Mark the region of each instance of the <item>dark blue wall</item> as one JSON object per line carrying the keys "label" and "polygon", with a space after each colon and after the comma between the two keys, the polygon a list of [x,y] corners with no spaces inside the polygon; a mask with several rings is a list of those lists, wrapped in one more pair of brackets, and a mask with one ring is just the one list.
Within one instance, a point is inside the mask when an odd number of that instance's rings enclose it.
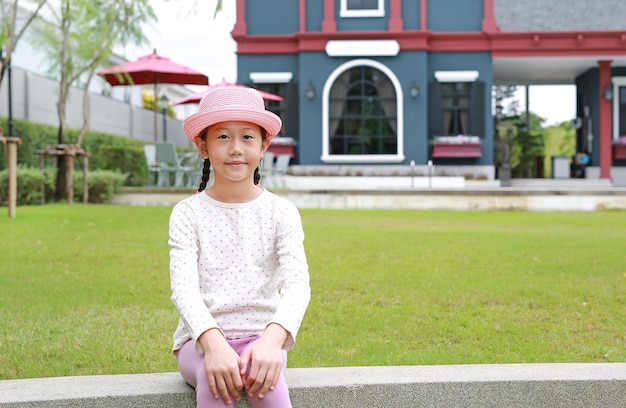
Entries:
{"label": "dark blue wall", "polygon": [[265,55],[260,55],[246,54],[237,56],[237,81],[240,83],[250,83],[250,72],[291,72],[293,76],[292,82],[298,82],[299,74],[298,56],[289,54]]}
{"label": "dark blue wall", "polygon": [[[299,30],[298,23],[298,16],[299,2],[295,0],[273,0],[269,1],[247,1],[245,11],[248,34],[254,35],[259,34],[293,34]],[[229,2],[235,0],[225,0]]]}
{"label": "dark blue wall", "polygon": [[337,23],[337,27],[338,31],[346,32],[363,31],[387,31],[388,19],[387,15],[384,17],[372,17],[352,18],[348,18],[338,19]]}
{"label": "dark blue wall", "polygon": [[321,32],[322,23],[323,19],[323,1],[306,1],[306,32]]}
{"label": "dark blue wall", "polygon": [[580,117],[584,122],[585,118],[584,111],[584,106],[588,106],[589,110],[589,114],[592,119],[592,132],[594,136],[592,143],[592,148],[590,160],[591,165],[598,165],[599,161],[599,156],[598,152],[599,146],[597,134],[599,136],[598,117],[598,113],[599,103],[597,95],[598,95],[598,87],[599,71],[596,67],[587,71],[578,77],[575,82],[580,99],[578,103],[582,110],[577,113],[577,117]]}
{"label": "dark blue wall", "polygon": [[[418,163],[427,163],[428,155],[427,90],[428,85],[427,53],[423,51],[402,52],[394,58],[387,61],[380,61],[392,70],[402,85],[404,108],[404,143],[405,165],[414,160]],[[418,85],[420,92],[416,99],[411,98],[409,94],[409,87],[414,82]]]}
{"label": "dark blue wall", "polygon": [[[307,52],[300,54],[299,60],[300,68],[301,88],[299,105],[300,109],[300,126],[301,132],[298,145],[300,161],[303,164],[321,164],[320,158],[322,154],[322,95],[324,84],[327,78],[332,72],[337,65],[337,60],[327,56],[325,53],[317,53]],[[308,85],[310,81],[316,88],[316,95],[314,99],[309,101],[306,97],[304,90]]]}
{"label": "dark blue wall", "polygon": [[482,28],[483,12],[483,0],[429,0],[427,12],[428,14],[428,29],[437,32],[454,32],[475,31],[480,32]]}
{"label": "dark blue wall", "polygon": [[402,10],[403,30],[416,30],[420,29],[420,12],[419,1],[404,1],[402,6]]}

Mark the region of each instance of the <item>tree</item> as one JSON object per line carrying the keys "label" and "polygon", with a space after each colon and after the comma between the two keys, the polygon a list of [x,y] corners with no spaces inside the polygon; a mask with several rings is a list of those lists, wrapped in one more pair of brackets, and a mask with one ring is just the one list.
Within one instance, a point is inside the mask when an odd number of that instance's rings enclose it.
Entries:
{"label": "tree", "polygon": [[0,0],[0,17],[1,21],[0,42],[0,48],[3,50],[1,58],[0,75],[0,86],[1,86],[3,78],[17,44],[29,26],[35,19],[40,11],[46,3],[47,0],[26,0],[24,6],[20,6],[18,0],[12,2],[8,1]]}
{"label": "tree", "polygon": [[[51,63],[49,70],[59,78],[59,91],[57,101],[57,111],[59,122],[57,144],[66,144],[66,109],[71,87],[81,80],[84,87],[83,100],[83,125],[73,146],[79,149],[85,132],[89,126],[88,103],[89,86],[96,69],[108,59],[116,45],[124,45],[129,43],[142,45],[146,40],[140,25],[157,19],[148,0],[62,0],[49,8],[50,14],[49,20],[38,24],[33,44],[43,50]],[[55,195],[56,199],[65,198],[68,188],[66,169],[65,156],[59,156]]]}
{"label": "tree", "polygon": [[[495,105],[494,124],[494,144],[495,148],[494,163],[498,172],[498,177],[501,181],[503,186],[508,186],[510,177],[512,142],[512,129],[509,123],[504,121],[505,116],[504,102],[514,97],[516,87],[505,85],[492,86],[492,99]],[[516,114],[518,105],[517,101],[513,100],[509,105],[509,110],[512,114]]]}
{"label": "tree", "polygon": [[[545,153],[545,145],[544,136],[542,130],[534,130],[526,128],[525,118],[512,118],[512,122],[516,127],[514,142],[516,146],[516,165],[512,167],[512,173],[513,177],[524,178],[532,178],[537,177],[536,166],[538,160],[543,160]],[[531,117],[534,115],[531,112]]]}
{"label": "tree", "polygon": [[[512,177],[521,178],[538,177],[537,170],[538,160],[544,160],[545,152],[545,141],[543,125],[546,120],[532,112],[519,112],[519,102],[513,98],[516,87],[506,86],[495,86],[492,93],[496,108],[494,131],[494,145],[496,146],[495,163],[499,170],[510,169]],[[507,109],[503,106],[508,101]]]}
{"label": "tree", "polygon": [[[217,0],[215,10],[215,11],[213,16],[214,20],[217,15],[222,9],[223,4],[223,0]],[[189,12],[193,12],[197,9],[198,1],[199,0],[194,0],[192,4],[191,8]],[[165,0],[167,1],[169,0]]]}
{"label": "tree", "polygon": [[[530,178],[539,176],[536,171],[537,160],[542,160],[545,154],[545,144],[544,129],[541,127],[545,119],[530,111],[528,122],[531,128],[526,128],[526,113],[522,112],[514,115],[510,115],[500,117],[496,134],[496,146],[501,147],[496,153],[496,162],[503,163],[505,160],[511,170],[512,177],[517,178]],[[508,156],[504,159],[501,152],[506,149]]]}

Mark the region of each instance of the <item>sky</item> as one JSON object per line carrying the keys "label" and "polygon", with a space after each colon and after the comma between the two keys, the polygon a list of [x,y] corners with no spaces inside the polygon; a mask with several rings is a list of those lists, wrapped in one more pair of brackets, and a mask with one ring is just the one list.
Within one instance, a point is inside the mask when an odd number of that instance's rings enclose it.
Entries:
{"label": "sky", "polygon": [[[569,121],[576,117],[576,87],[573,85],[533,85],[529,87],[529,111],[533,112],[546,119],[545,125],[550,125],[559,124],[564,121]],[[523,87],[518,87],[517,98],[519,101],[519,106],[521,110],[525,111],[525,91]]]}
{"label": "sky", "polygon": [[[209,76],[209,83],[214,84],[224,80],[234,82],[238,80],[236,72],[236,44],[230,35],[236,18],[234,0],[223,0],[223,10],[213,19],[216,0],[151,0],[151,4],[157,15],[159,22],[145,31],[151,43],[140,49],[126,49],[126,57],[131,60],[150,53],[155,49],[161,55],[181,64],[188,66]],[[575,118],[576,92],[574,85],[534,85],[529,88],[530,111],[546,119],[545,125],[553,125]],[[525,90],[520,86],[517,93],[520,109],[525,110]],[[204,87],[189,87],[198,90]]]}
{"label": "sky", "polygon": [[149,0],[158,17],[158,23],[146,28],[145,33],[149,39],[149,44],[141,48],[130,47],[125,50],[125,56],[130,60],[149,54],[155,49],[159,55],[166,57],[177,63],[188,66],[209,76],[209,83],[214,84],[220,82],[224,79],[231,82],[236,82],[236,44],[230,34],[235,22],[235,0],[224,0],[222,11],[213,19],[216,0]]}

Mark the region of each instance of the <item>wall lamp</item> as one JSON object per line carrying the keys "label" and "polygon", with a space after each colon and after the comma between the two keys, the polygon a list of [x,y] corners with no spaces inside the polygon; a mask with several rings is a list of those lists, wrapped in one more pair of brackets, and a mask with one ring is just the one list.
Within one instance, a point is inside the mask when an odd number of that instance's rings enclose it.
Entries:
{"label": "wall lamp", "polygon": [[603,96],[605,100],[609,101],[613,99],[613,89],[611,85],[606,85],[603,89]]}
{"label": "wall lamp", "polygon": [[305,90],[305,92],[307,99],[312,100],[315,98],[316,90],[315,86],[314,85],[310,80],[309,83]]}
{"label": "wall lamp", "polygon": [[418,97],[419,93],[419,86],[413,81],[410,86],[409,89],[409,94],[411,98],[415,99]]}

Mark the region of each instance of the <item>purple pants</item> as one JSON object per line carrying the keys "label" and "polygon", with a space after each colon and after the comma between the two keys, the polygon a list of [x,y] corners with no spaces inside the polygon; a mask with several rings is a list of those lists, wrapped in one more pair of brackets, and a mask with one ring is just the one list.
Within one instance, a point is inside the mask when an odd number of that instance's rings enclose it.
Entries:
{"label": "purple pants", "polygon": [[[232,397],[233,404],[227,405],[220,396],[218,399],[214,398],[209,387],[204,364],[204,356],[198,353],[195,348],[192,340],[185,342],[182,348],[174,353],[177,359],[178,368],[184,380],[190,385],[195,388],[196,394],[197,408],[235,407],[235,401]],[[284,366],[276,387],[272,390],[268,391],[263,399],[258,398],[258,394],[251,398],[247,397],[252,408],[292,408],[289,396],[289,392],[284,377]],[[244,338],[246,339],[227,340],[231,347],[241,356],[245,350],[257,337]],[[283,355],[286,366],[286,350]]]}

